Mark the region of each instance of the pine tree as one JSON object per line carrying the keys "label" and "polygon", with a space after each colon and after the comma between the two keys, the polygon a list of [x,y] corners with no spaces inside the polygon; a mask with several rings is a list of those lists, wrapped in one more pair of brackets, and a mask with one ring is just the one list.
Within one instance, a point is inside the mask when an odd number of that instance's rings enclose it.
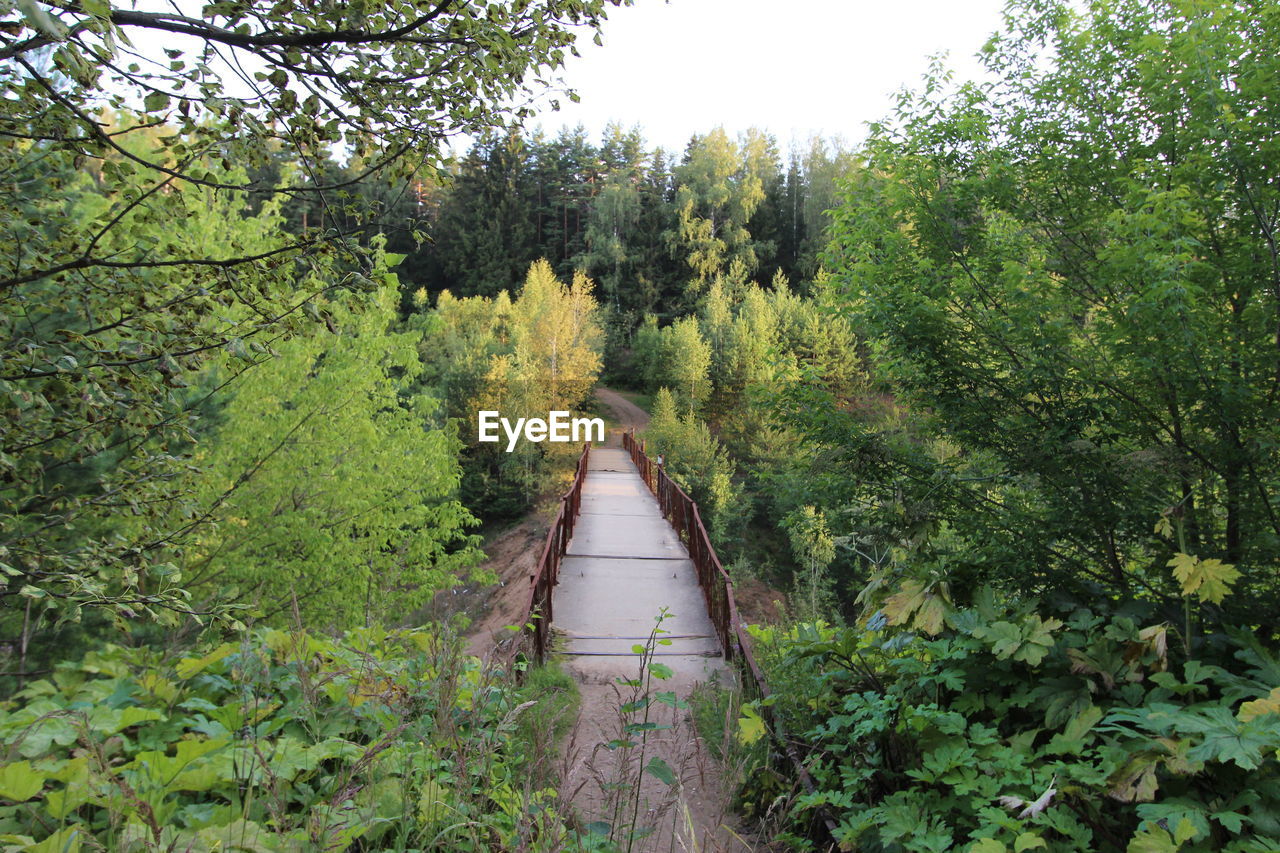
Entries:
{"label": "pine tree", "polygon": [[521,137],[515,132],[498,139],[489,138],[478,141],[465,158],[455,178],[453,190],[442,207],[439,220],[431,231],[443,279],[435,284],[441,289],[448,288],[462,295],[492,295],[511,286],[535,257],[534,238],[528,181],[528,152]]}

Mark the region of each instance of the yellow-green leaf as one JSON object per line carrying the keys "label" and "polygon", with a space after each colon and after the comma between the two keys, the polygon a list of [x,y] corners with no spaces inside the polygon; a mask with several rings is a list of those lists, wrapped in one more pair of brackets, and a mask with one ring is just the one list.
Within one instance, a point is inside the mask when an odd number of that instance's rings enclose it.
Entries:
{"label": "yellow-green leaf", "polygon": [[1159,785],[1156,774],[1159,759],[1149,756],[1143,755],[1130,760],[1119,773],[1112,777],[1112,788],[1108,793],[1112,798],[1122,802],[1151,802]]}
{"label": "yellow-green leaf", "polygon": [[1019,835],[1015,841],[1014,848],[1015,853],[1040,848],[1048,848],[1047,842],[1042,838],[1034,833],[1027,832]]}
{"label": "yellow-green leaf", "polygon": [[21,760],[0,767],[0,799],[8,800],[15,803],[21,803],[31,799],[42,789],[46,780],[46,776],[34,770],[28,760]]}
{"label": "yellow-green leaf", "polygon": [[752,744],[759,740],[765,733],[765,723],[752,705],[743,705],[742,710],[744,715],[738,719],[739,726],[738,739],[742,744]]}
{"label": "yellow-green leaf", "polygon": [[984,838],[976,841],[967,848],[967,853],[1008,853],[1007,846],[991,838]]}
{"label": "yellow-green leaf", "polygon": [[86,834],[85,830],[82,826],[76,825],[59,830],[28,849],[32,853],[77,853],[81,848],[82,841]]}
{"label": "yellow-green leaf", "polygon": [[1183,595],[1195,595],[1203,601],[1220,603],[1241,574],[1231,565],[1214,558],[1202,560],[1194,556],[1179,552],[1167,562],[1181,586]]}
{"label": "yellow-green leaf", "polygon": [[224,643],[208,654],[199,658],[182,658],[175,667],[177,677],[186,680],[203,671],[213,664],[238,651],[238,646],[231,643]]}
{"label": "yellow-green leaf", "polygon": [[899,591],[887,599],[881,608],[890,626],[906,624],[914,613],[924,601],[925,592],[922,584],[915,580],[905,580],[901,586]]}
{"label": "yellow-green leaf", "polygon": [[1167,831],[1157,826],[1154,826],[1134,835],[1126,849],[1126,853],[1175,853],[1180,846]]}
{"label": "yellow-green leaf", "polygon": [[437,780],[429,779],[422,786],[418,803],[417,814],[419,821],[426,826],[432,826],[446,820],[453,812],[448,800],[449,790]]}
{"label": "yellow-green leaf", "polygon": [[1249,722],[1258,717],[1268,714],[1280,714],[1280,686],[1273,689],[1267,697],[1243,703],[1237,715],[1242,722]]}
{"label": "yellow-green leaf", "polygon": [[945,592],[931,587],[925,587],[920,581],[909,579],[903,582],[898,592],[886,599],[881,609],[890,625],[904,625],[910,623],[912,627],[930,636],[937,635],[942,630],[946,613],[946,599]]}

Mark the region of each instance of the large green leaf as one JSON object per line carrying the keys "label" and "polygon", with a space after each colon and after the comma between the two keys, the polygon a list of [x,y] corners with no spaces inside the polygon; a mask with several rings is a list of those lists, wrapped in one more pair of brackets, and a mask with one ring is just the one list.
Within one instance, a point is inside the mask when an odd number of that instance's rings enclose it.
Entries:
{"label": "large green leaf", "polygon": [[47,777],[34,769],[28,760],[21,760],[0,766],[0,798],[17,803],[25,802],[36,796],[42,790]]}

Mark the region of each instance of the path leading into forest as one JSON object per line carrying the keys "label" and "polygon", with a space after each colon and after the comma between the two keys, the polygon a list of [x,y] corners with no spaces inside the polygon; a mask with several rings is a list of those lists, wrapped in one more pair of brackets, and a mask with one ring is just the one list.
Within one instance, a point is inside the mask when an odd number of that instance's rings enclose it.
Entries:
{"label": "path leading into forest", "polygon": [[[649,732],[643,748],[609,749],[605,744],[624,738],[623,723],[642,721],[643,711],[623,720],[619,709],[634,696],[619,680],[642,678],[641,660],[632,647],[644,644],[664,607],[667,615],[661,626],[670,645],[658,645],[651,662],[670,668],[671,678],[652,681],[651,691],[671,691],[684,700],[699,682],[729,679],[691,560],[673,528],[665,519],[615,432],[605,447],[593,448],[575,532],[562,565],[556,589],[553,626],[566,669],[579,681],[582,703],[579,724],[567,748],[565,789],[586,821],[626,827],[637,811],[636,824],[653,829],[633,850],[749,850],[735,832],[725,792],[719,782],[721,774],[695,732],[688,709],[651,702],[649,721],[670,727]],[[599,389],[597,394],[625,428],[647,424],[648,414],[615,392]],[[676,780],[673,785],[640,767],[656,756],[670,767]],[[634,800],[635,784],[639,784],[639,809]],[[626,737],[637,744],[641,737],[634,732]]]}
{"label": "path leading into forest", "polygon": [[[618,423],[622,430],[633,429],[640,431],[647,427],[651,417],[646,411],[618,392],[599,386],[595,391],[595,395],[599,401],[610,409],[613,413],[613,420]],[[620,446],[620,434],[610,436],[609,446]]]}

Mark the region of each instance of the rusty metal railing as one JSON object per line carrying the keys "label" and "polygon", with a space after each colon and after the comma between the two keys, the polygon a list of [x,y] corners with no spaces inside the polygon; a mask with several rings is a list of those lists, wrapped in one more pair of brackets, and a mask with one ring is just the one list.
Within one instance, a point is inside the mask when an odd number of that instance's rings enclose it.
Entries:
{"label": "rusty metal railing", "polygon": [[580,509],[582,488],[588,469],[591,446],[587,442],[579,458],[573,482],[568,491],[561,497],[558,512],[549,529],[540,558],[530,579],[530,596],[521,625],[531,643],[532,657],[539,663],[544,662],[549,648],[551,623],[553,616],[553,588],[558,582],[558,572],[573,532]]}
{"label": "rusty metal railing", "polygon": [[[668,519],[683,541],[695,568],[710,618],[720,640],[725,658],[739,663],[743,693],[751,698],[768,699],[770,690],[753,652],[750,636],[739,619],[732,581],[721,565],[699,513],[697,504],[667,474],[663,465],[656,464],[646,453],[644,440],[636,438],[632,429],[623,434],[623,444],[644,481],[658,501],[662,514]],[[816,790],[813,781],[796,749],[767,703],[761,703],[761,716],[767,723],[771,738],[787,757],[805,791],[811,794]],[[815,811],[817,819],[829,837],[834,837],[836,823],[822,807]]]}
{"label": "rusty metal railing", "polygon": [[623,443],[645,482],[657,499],[663,516],[669,520],[685,544],[695,569],[709,615],[727,660],[743,657],[751,668],[756,664],[750,653],[750,642],[737,617],[732,581],[724,570],[711,543],[697,505],[666,473],[664,468],[646,456],[643,439],[638,441],[630,430],[623,437]]}

